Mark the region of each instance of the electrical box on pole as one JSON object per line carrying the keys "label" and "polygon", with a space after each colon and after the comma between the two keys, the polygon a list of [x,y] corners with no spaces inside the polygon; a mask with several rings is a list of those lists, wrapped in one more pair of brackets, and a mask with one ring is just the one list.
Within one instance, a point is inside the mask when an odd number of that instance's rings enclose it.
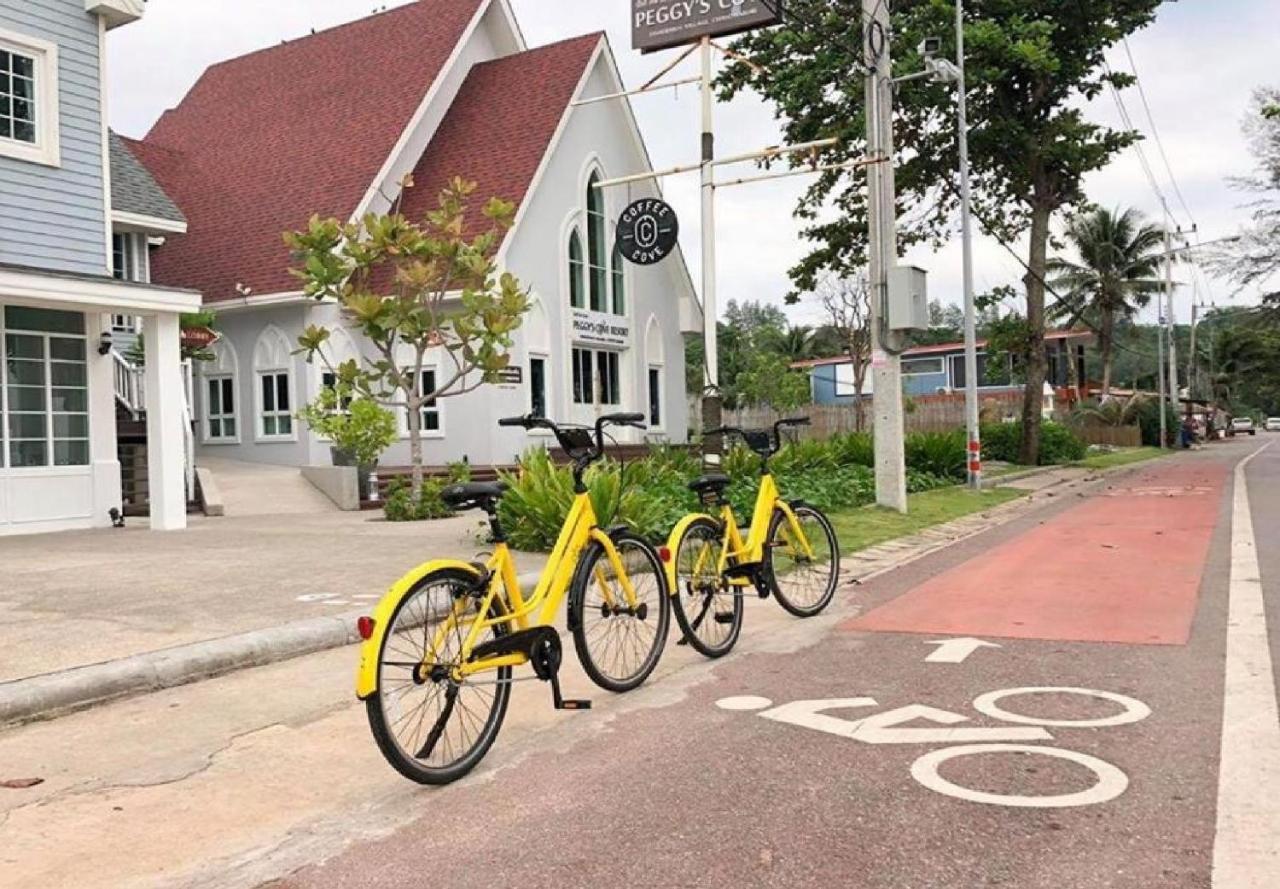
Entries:
{"label": "electrical box on pole", "polygon": [[896,266],[889,269],[888,286],[888,321],[890,329],[897,331],[926,330],[930,325],[927,286],[927,271],[914,266]]}

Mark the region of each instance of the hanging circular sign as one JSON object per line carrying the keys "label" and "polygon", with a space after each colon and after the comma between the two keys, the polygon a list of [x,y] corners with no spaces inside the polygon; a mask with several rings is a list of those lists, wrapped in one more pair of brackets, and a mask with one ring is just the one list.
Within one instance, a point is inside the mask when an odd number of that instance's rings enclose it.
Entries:
{"label": "hanging circular sign", "polygon": [[665,258],[675,249],[678,240],[679,224],[677,214],[668,203],[655,199],[642,199],[632,203],[622,213],[617,224],[616,241],[623,256],[630,262],[640,265],[653,265]]}

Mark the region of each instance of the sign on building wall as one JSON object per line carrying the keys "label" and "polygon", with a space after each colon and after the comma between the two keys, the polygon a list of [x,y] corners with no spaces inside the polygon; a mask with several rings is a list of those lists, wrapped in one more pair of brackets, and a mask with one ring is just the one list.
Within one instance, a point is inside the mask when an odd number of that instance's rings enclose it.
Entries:
{"label": "sign on building wall", "polygon": [[630,262],[640,265],[653,265],[667,257],[675,248],[678,241],[679,225],[677,214],[668,203],[655,199],[643,199],[631,203],[620,215],[616,232],[616,242],[624,257]]}
{"label": "sign on building wall", "polygon": [[573,309],[571,318],[572,328],[572,338],[574,342],[587,344],[625,347],[630,345],[631,339],[630,321],[625,317],[582,309]]}
{"label": "sign on building wall", "polygon": [[695,42],[705,36],[717,37],[739,33],[756,28],[780,23],[783,19],[783,0],[633,0],[633,48],[649,52]]}

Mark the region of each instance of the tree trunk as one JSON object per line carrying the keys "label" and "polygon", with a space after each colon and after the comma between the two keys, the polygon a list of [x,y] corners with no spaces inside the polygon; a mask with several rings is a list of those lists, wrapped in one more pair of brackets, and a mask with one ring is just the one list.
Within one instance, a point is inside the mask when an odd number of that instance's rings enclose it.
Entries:
{"label": "tree trunk", "polygon": [[1029,270],[1024,280],[1027,292],[1027,316],[1028,334],[1025,361],[1025,384],[1022,415],[1022,438],[1019,460],[1023,465],[1037,465],[1040,452],[1040,437],[1043,401],[1043,391],[1046,374],[1045,333],[1045,276],[1047,272],[1047,252],[1051,209],[1042,201],[1038,201],[1032,212],[1030,237]]}
{"label": "tree trunk", "polygon": [[415,505],[418,501],[424,480],[424,473],[421,430],[422,416],[422,401],[410,395],[407,399],[408,423],[410,450],[412,497]]}
{"label": "tree trunk", "polygon": [[1103,374],[1101,398],[1104,402],[1110,395],[1114,362],[1114,349],[1113,344],[1115,319],[1114,312],[1108,307],[1103,310],[1099,335],[1099,349],[1101,354],[1103,369]]}
{"label": "tree trunk", "polygon": [[863,398],[863,392],[865,384],[866,370],[866,365],[855,361],[854,368],[855,382],[855,431],[860,433],[865,430],[865,406]]}

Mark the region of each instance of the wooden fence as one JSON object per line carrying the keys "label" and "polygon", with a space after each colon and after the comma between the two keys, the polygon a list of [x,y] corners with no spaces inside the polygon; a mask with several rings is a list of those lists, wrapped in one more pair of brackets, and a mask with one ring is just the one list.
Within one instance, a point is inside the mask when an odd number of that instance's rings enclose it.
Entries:
{"label": "wooden fence", "polygon": [[[965,426],[964,393],[916,396],[908,400],[904,423],[907,432],[943,432]],[[851,405],[809,405],[787,413],[788,416],[808,416],[813,424],[798,431],[802,438],[821,439],[857,430],[856,409]],[[1116,427],[1087,422],[1082,424],[1062,412],[1055,412],[1055,420],[1071,425],[1087,444],[1131,447],[1141,445],[1141,434],[1138,426]],[[1021,413],[1022,392],[1012,391],[984,394],[979,398],[983,423],[1016,419]],[[770,408],[742,408],[724,411],[724,424],[746,428],[766,428],[784,415]],[[689,403],[689,427],[692,433],[701,428],[701,408],[696,398]],[[864,430],[871,431],[874,420],[874,405],[868,400],[864,418]]]}

